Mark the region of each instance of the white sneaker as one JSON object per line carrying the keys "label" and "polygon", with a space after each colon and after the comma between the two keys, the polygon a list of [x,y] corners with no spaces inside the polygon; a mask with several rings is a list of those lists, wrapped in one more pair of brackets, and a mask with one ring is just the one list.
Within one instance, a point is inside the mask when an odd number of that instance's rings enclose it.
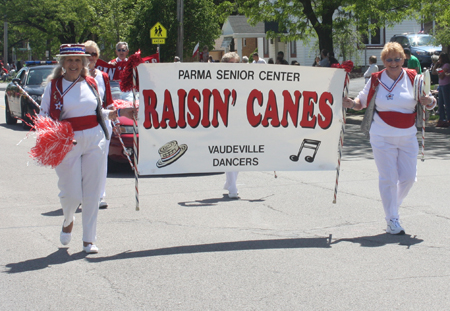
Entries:
{"label": "white sneaker", "polygon": [[62,245],[68,245],[70,243],[72,235],[71,233],[66,233],[62,231],[61,230],[60,237],[60,241]]}
{"label": "white sneaker", "polygon": [[87,254],[91,254],[98,253],[99,250],[97,246],[93,244],[88,244],[87,246],[83,246],[83,251],[87,253]]}
{"label": "white sneaker", "polygon": [[392,219],[387,222],[387,227],[386,232],[390,234],[396,235],[400,235],[405,234],[405,231],[400,224],[398,219]]}
{"label": "white sneaker", "polygon": [[[71,240],[72,235],[71,231],[70,233],[66,233],[62,231],[60,233],[60,240],[61,244],[66,245],[68,245],[69,244]],[[75,217],[74,215],[72,222],[73,223],[75,219]],[[64,226],[64,223],[63,224]]]}
{"label": "white sneaker", "polygon": [[231,193],[231,191],[228,195],[229,198],[232,199],[239,199],[239,197],[238,193]]}
{"label": "white sneaker", "polygon": [[105,209],[109,206],[108,205],[104,199],[102,198],[99,203],[99,209]]}

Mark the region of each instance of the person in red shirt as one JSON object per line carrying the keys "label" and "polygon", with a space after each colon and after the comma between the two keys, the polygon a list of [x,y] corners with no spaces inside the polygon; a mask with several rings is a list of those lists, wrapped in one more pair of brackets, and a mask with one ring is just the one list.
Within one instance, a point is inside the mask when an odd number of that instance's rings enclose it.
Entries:
{"label": "person in red shirt", "polygon": [[115,52],[117,56],[118,57],[112,60],[108,63],[116,66],[116,70],[114,74],[113,80],[119,80],[120,74],[120,73],[125,67],[126,63],[128,59],[127,57],[129,52],[128,44],[125,42],[119,42],[116,44],[116,48]]}

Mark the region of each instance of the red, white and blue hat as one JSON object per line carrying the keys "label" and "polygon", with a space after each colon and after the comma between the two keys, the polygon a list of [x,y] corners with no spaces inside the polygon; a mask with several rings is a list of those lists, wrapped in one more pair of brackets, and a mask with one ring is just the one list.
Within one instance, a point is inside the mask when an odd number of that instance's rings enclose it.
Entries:
{"label": "red, white and blue hat", "polygon": [[83,44],[62,44],[60,47],[60,53],[56,55],[57,57],[66,56],[90,56],[90,55],[85,53],[85,45]]}

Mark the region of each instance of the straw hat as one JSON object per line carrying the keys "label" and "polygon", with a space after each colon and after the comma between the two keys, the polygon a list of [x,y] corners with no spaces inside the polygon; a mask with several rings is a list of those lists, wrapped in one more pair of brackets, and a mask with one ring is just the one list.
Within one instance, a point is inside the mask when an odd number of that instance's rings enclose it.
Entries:
{"label": "straw hat", "polygon": [[60,53],[56,55],[57,57],[66,56],[84,56],[88,57],[90,55],[85,53],[85,45],[83,44],[62,44],[60,47]]}

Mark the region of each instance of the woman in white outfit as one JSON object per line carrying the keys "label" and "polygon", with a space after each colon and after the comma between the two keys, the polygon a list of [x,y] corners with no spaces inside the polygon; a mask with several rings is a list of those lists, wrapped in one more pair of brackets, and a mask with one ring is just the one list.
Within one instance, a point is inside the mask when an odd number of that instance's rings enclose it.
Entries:
{"label": "woman in white outfit", "polygon": [[[239,172],[237,171],[233,171],[231,172],[226,172],[226,181],[224,187],[225,190],[228,190],[228,194],[229,198],[234,199],[239,199],[237,185],[236,187],[237,177]],[[221,60],[222,63],[238,63],[240,62],[240,58],[238,54],[234,52],[229,52],[225,54],[224,54]]]}
{"label": "woman in white outfit", "polygon": [[59,195],[64,217],[63,227],[60,236],[61,243],[66,246],[71,239],[75,211],[79,205],[83,205],[82,215],[83,233],[83,250],[87,253],[97,253],[98,249],[95,244],[98,206],[105,163],[104,159],[106,146],[109,142],[109,134],[104,123],[104,119],[114,120],[119,114],[132,118],[135,111],[132,107],[118,111],[103,109],[96,82],[94,78],[88,76],[88,60],[84,45],[78,44],[65,44],[60,46],[59,63],[47,80],[47,85],[42,98],[40,114],[48,116],[56,120],[64,120],[70,122],[74,131],[74,139],[78,142],[55,169],[58,176]]}
{"label": "woman in white outfit", "polygon": [[[89,75],[95,78],[98,86],[98,92],[103,104],[103,108],[113,109],[112,103],[113,103],[112,99],[111,90],[109,82],[109,75],[95,68],[96,63],[100,55],[100,50],[97,44],[93,40],[89,40],[84,43],[85,47],[86,54],[88,54],[89,66],[88,64],[89,71]],[[102,181],[101,188],[101,194],[99,202],[99,208],[104,209],[108,207],[106,200],[105,202],[106,190],[107,168],[109,148],[109,144],[106,144],[105,157],[105,168]],[[110,138],[112,133],[112,124],[110,120],[105,120],[105,122]]]}
{"label": "woman in white outfit", "polygon": [[[390,234],[404,234],[405,232],[399,222],[399,207],[416,180],[416,169],[418,150],[416,119],[416,109],[422,111],[421,105],[417,105],[414,95],[414,79],[417,73],[413,70],[402,68],[405,57],[402,46],[395,42],[388,42],[383,49],[380,56],[386,69],[372,75],[365,87],[354,100],[347,97],[343,99],[343,107],[359,110],[367,107],[365,120],[363,121],[362,128],[368,130],[370,134],[370,141],[379,174],[379,188],[387,223],[386,232]],[[433,109],[436,103],[434,97],[426,95],[419,98],[420,104],[426,106],[427,109]]]}

